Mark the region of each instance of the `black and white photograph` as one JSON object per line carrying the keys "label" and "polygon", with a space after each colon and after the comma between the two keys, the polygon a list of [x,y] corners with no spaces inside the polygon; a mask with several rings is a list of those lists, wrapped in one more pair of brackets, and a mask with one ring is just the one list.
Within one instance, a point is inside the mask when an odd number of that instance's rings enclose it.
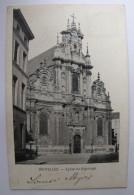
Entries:
{"label": "black and white photograph", "polygon": [[[12,24],[10,21],[12,44],[12,50],[8,51],[12,62],[10,77],[12,84],[10,89],[12,114],[11,119],[12,131],[10,131],[13,152],[12,159],[17,167],[22,165],[30,167],[31,165],[47,167],[49,165],[92,165],[104,166],[113,165],[118,166],[122,161],[122,156],[120,159],[120,154],[124,149],[124,155],[128,156],[126,150],[128,126],[128,116],[127,55],[125,20],[124,7],[120,5],[75,5],[53,5],[9,7]],[[123,145],[119,142],[124,140],[126,134],[126,139]],[[31,178],[28,182],[34,183]],[[79,176],[75,172],[74,177]],[[6,141],[10,142],[10,138]]]}
{"label": "black and white photograph", "polygon": [[[39,42],[37,46],[35,41],[34,46],[28,47],[31,42],[39,38],[35,34],[39,29],[32,30],[32,24],[28,23],[23,13],[23,9],[14,9],[13,12],[13,71],[13,115],[14,133],[15,159],[16,163],[29,164],[78,164],[112,162],[118,162],[119,158],[119,144],[120,122],[120,110],[114,111],[114,106],[111,97],[110,84],[108,85],[109,89],[106,88],[106,84],[102,79],[101,74],[108,74],[103,70],[103,66],[98,68],[98,73],[92,71],[95,65],[91,60],[98,55],[90,54],[95,52],[99,48],[91,47],[90,42],[90,37],[84,36],[83,25],[79,22],[81,15],[73,13],[71,15],[71,10],[63,16],[63,27],[57,27],[61,20],[55,15],[57,25],[53,24],[51,17],[51,10],[47,18],[42,16],[43,9],[38,17],[43,20],[41,33]],[[33,51],[35,56],[29,60],[29,53]],[[42,51],[45,43],[44,51],[40,53],[38,50],[41,45]],[[48,41],[52,41],[52,47],[47,46]],[[90,24],[90,20],[87,19],[84,23]],[[90,28],[88,32],[90,36]],[[109,60],[105,63],[109,64]],[[84,42],[82,41],[87,38]]]}

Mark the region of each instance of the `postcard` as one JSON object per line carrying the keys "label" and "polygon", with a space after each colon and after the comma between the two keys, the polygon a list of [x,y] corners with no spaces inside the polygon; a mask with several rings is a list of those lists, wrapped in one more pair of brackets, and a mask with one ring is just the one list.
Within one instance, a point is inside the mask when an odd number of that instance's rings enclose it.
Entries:
{"label": "postcard", "polygon": [[127,44],[125,9],[125,5],[73,4],[55,5],[43,4],[45,5],[13,6],[7,7],[7,36],[6,59],[6,108],[9,179],[10,189],[78,189],[127,187],[127,176],[129,119],[128,80],[128,67]]}

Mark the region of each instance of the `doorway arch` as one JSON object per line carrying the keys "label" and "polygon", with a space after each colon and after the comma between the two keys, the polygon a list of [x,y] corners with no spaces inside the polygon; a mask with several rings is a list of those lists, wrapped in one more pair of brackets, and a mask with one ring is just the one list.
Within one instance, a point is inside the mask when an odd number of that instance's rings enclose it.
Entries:
{"label": "doorway arch", "polygon": [[74,136],[74,140],[72,141],[74,141],[73,148],[73,152],[76,153],[81,153],[81,136],[77,134]]}

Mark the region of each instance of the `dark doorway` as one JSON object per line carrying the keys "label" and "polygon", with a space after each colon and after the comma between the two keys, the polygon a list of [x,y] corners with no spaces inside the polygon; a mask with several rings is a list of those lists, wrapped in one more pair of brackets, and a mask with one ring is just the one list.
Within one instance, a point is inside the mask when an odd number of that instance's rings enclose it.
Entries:
{"label": "dark doorway", "polygon": [[73,152],[76,153],[81,153],[81,139],[80,135],[75,135],[74,138],[74,145]]}

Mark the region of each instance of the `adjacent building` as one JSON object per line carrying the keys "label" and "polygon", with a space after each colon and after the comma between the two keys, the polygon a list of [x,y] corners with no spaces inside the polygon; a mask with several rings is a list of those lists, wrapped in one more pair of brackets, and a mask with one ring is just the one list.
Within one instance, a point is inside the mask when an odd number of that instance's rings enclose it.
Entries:
{"label": "adjacent building", "polygon": [[69,21],[65,30],[61,31],[62,40],[61,44],[57,35],[57,45],[37,56],[29,61],[28,66],[27,106],[27,130],[31,132],[39,147],[39,152],[66,153],[70,152],[73,153],[79,153],[95,151],[113,151],[112,140],[112,123],[111,119],[112,111],[111,103],[109,94],[106,91],[103,81],[101,81],[99,72],[95,81],[92,81],[92,68],[93,68],[87,46],[87,52],[85,56],[82,51],[82,41],[84,36],[80,28],[80,24],[77,28],[74,17],[70,26]]}
{"label": "adjacent building", "polygon": [[23,15],[19,9],[14,9],[13,12],[13,47],[12,52],[13,50],[12,57],[12,71],[13,77],[12,81],[13,89],[13,110],[14,130],[15,154],[16,160],[18,160],[22,158],[24,158],[25,154],[26,138],[26,132],[27,134],[26,127],[26,93],[27,87],[28,75],[26,74],[27,68],[28,57],[29,41],[33,39],[35,37],[34,36],[25,19]]}
{"label": "adjacent building", "polygon": [[120,131],[120,113],[118,112],[113,112],[112,115],[112,124],[113,136],[113,140],[116,136],[116,140],[118,147],[119,145]]}

